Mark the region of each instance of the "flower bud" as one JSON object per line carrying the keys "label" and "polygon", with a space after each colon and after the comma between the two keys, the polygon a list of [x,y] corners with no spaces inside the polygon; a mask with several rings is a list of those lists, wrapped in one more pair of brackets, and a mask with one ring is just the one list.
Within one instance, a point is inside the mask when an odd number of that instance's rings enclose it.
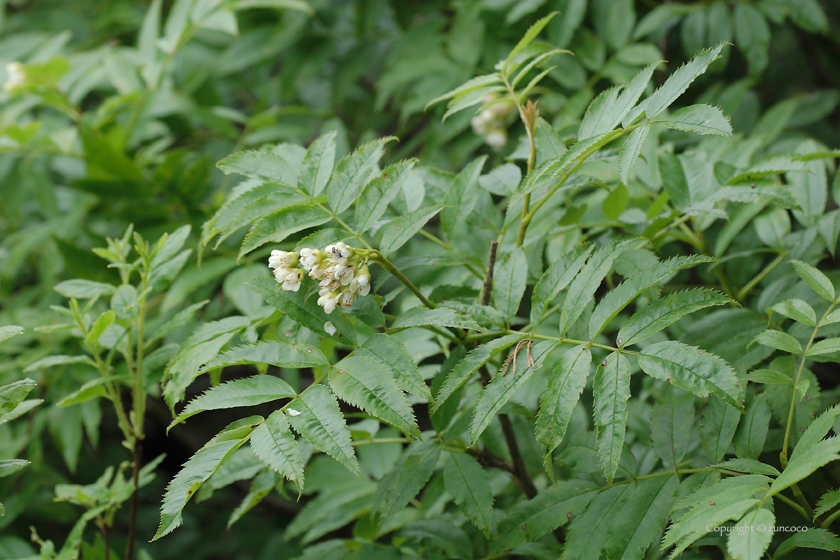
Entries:
{"label": "flower bud", "polygon": [[284,282],[286,278],[292,271],[292,270],[285,268],[280,267],[274,270],[274,275],[277,282],[280,283]]}
{"label": "flower bud", "polygon": [[14,61],[7,64],[6,68],[6,72],[8,76],[7,80],[3,87],[4,90],[10,92],[26,84],[27,80],[25,69],[25,67],[22,63]]}
{"label": "flower bud", "polygon": [[305,270],[309,271],[321,263],[324,256],[322,252],[316,249],[304,248],[300,250],[300,262]]}
{"label": "flower bud", "polygon": [[288,272],[282,284],[282,289],[285,291],[292,291],[297,292],[300,288],[303,275],[303,271],[299,269],[293,269]]}
{"label": "flower bud", "polygon": [[500,150],[506,145],[507,141],[507,135],[505,131],[497,129],[491,131],[486,135],[485,139],[485,143],[495,150]]}
{"label": "flower bud", "polygon": [[273,250],[269,259],[269,267],[274,269],[279,268],[285,268],[290,269],[296,266],[299,260],[299,254],[295,252],[287,252],[279,250]]}

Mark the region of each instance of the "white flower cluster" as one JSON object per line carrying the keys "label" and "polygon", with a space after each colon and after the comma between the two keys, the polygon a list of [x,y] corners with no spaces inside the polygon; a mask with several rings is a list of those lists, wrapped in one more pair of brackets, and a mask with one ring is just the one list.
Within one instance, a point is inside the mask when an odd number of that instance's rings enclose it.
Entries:
{"label": "white flower cluster", "polygon": [[4,90],[9,92],[13,91],[19,87],[25,85],[27,79],[24,65],[19,62],[9,62],[6,67],[6,72],[8,77],[3,87]]}
{"label": "white flower cluster", "polygon": [[[342,242],[327,246],[323,252],[317,249],[303,248],[299,253],[274,250],[269,259],[269,267],[274,269],[275,278],[284,290],[299,291],[304,271],[314,280],[319,281],[319,296],[318,303],[328,315],[338,306],[350,307],[356,297],[369,295],[371,276],[367,265],[353,249]],[[304,270],[295,267],[299,263]]]}
{"label": "white flower cluster", "polygon": [[[482,110],[470,121],[474,132],[479,135],[484,136],[485,143],[495,150],[499,150],[503,148],[507,142],[506,121],[512,110],[512,104],[508,102],[501,102],[493,105]],[[483,104],[490,103],[498,99],[493,95],[487,95],[482,101]]]}

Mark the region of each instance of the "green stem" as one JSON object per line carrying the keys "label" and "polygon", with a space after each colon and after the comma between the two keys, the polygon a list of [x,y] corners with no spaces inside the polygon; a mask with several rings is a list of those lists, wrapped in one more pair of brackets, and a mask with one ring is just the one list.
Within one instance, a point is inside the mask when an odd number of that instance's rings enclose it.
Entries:
{"label": "green stem", "polygon": [[[794,381],[793,393],[787,422],[785,432],[782,451],[780,455],[780,461],[783,468],[786,468],[788,463],[788,453],[787,453],[790,435],[797,397],[797,386],[804,370],[807,354],[813,344],[822,322],[822,318],[814,328],[809,340],[803,352],[801,360],[796,377]],[[823,319],[831,312],[838,302],[834,302],[829,307],[823,317]]]}
{"label": "green stem", "polygon": [[811,521],[813,517],[809,517],[805,509],[794,501],[779,493],[774,496],[779,498],[783,502],[789,505],[793,509],[799,513],[809,521]]}
{"label": "green stem", "polygon": [[751,292],[753,288],[778,266],[781,264],[788,255],[788,251],[783,251],[769,264],[758,274],[751,280],[738,292],[737,297],[738,300],[742,300]]}
{"label": "green stem", "polygon": [[437,308],[437,306],[422,294],[418,288],[382,254],[375,250],[370,253],[370,259],[378,263],[383,268],[390,273],[408,288],[428,308],[433,309]]}
{"label": "green stem", "polygon": [[828,529],[833,522],[834,521],[839,517],[840,517],[840,510],[838,510],[831,515],[822,522],[821,527],[825,529]]}
{"label": "green stem", "polygon": [[322,204],[316,201],[312,198],[309,198],[311,202],[335,220],[356,239],[365,246],[365,249],[372,250],[372,247],[353,229],[334,212]]}

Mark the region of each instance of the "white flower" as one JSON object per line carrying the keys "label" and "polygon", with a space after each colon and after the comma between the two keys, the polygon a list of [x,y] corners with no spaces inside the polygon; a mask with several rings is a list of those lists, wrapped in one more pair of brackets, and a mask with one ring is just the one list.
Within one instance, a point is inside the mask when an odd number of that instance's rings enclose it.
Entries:
{"label": "white flower", "polygon": [[500,150],[506,145],[507,141],[507,135],[505,131],[501,130],[493,130],[486,135],[485,139],[485,143],[495,150]]}
{"label": "white flower", "polygon": [[489,128],[493,121],[488,119],[485,116],[486,110],[480,113],[471,119],[470,123],[474,132],[479,135],[484,135],[488,132]]}
{"label": "white flower", "polygon": [[370,291],[370,274],[367,266],[364,266],[355,276],[349,287],[351,292],[358,292],[362,296],[366,296]]}
{"label": "white flower", "polygon": [[[354,252],[353,249],[342,242],[338,242],[332,246],[332,253],[333,257],[338,263],[343,264],[347,261],[346,260],[353,256]],[[329,246],[327,250],[329,253]]]}
{"label": "white flower", "polygon": [[21,86],[25,85],[27,80],[26,76],[25,67],[21,62],[12,62],[6,65],[6,70],[8,77],[6,82],[2,88],[7,91],[12,91]]}
{"label": "white flower", "polygon": [[317,266],[323,260],[323,254],[318,249],[303,248],[300,252],[300,262],[305,270],[309,271]]}
{"label": "white flower", "polygon": [[274,271],[275,280],[279,283],[283,283],[288,275],[293,271],[286,268],[276,268]]}
{"label": "white flower", "polygon": [[335,292],[328,292],[327,294],[323,295],[317,300],[317,304],[323,307],[325,313],[330,314],[334,311],[337,305],[338,301],[339,294]]}
{"label": "white flower", "polygon": [[279,250],[273,250],[269,258],[269,267],[274,269],[279,268],[283,268],[290,269],[296,266],[299,260],[299,254],[295,252],[287,252]]}
{"label": "white flower", "polygon": [[336,327],[334,326],[332,322],[329,321],[324,324],[324,329],[330,336],[334,335],[337,331]]}
{"label": "white flower", "polygon": [[[340,281],[341,285],[345,286],[349,285],[354,278],[356,273],[356,267],[352,264],[347,265],[338,265],[335,274],[335,278]],[[339,271],[338,266],[343,266]]]}
{"label": "white flower", "polygon": [[350,307],[352,304],[356,294],[346,291],[340,294],[339,301],[343,307]]}
{"label": "white flower", "polygon": [[302,413],[297,410],[289,408],[288,410],[287,408],[287,412],[289,416],[296,417],[302,415],[300,414]]}
{"label": "white flower", "polygon": [[291,269],[288,273],[283,281],[282,286],[283,291],[292,291],[296,292],[300,289],[301,283],[303,276],[303,272],[299,269]]}

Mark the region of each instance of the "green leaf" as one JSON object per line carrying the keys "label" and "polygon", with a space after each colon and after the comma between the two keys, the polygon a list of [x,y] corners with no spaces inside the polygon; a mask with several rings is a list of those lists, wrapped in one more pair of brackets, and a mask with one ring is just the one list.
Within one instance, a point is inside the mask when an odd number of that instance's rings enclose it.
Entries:
{"label": "green leaf", "polygon": [[802,280],[806,282],[817,294],[831,302],[835,301],[835,290],[830,280],[820,271],[814,267],[804,262],[794,259],[791,263]]}
{"label": "green leaf", "polygon": [[550,453],[562,442],[574,409],[585,386],[590,370],[590,366],[592,358],[590,350],[585,346],[581,345],[566,351],[557,363],[551,370],[547,389],[543,392],[540,398],[540,406],[535,429],[535,436],[537,441],[545,450],[546,454]]}
{"label": "green leaf", "polygon": [[330,387],[337,396],[348,403],[364,410],[373,416],[416,438],[421,438],[413,412],[404,393],[400,389],[391,374],[390,368],[373,358],[353,356],[344,359],[333,366],[329,372]]}
{"label": "green leaf", "polygon": [[794,159],[788,156],[776,156],[760,162],[752,166],[746,172],[737,173],[727,181],[726,185],[731,185],[750,182],[763,178],[793,171],[806,172],[808,167],[802,162]]}
{"label": "green leaf", "polygon": [[806,356],[813,356],[840,352],[840,338],[835,337],[835,338],[824,339],[812,345],[808,351]]}
{"label": "green leaf", "polygon": [[232,154],[218,163],[217,167],[226,174],[235,173],[266,182],[278,184],[293,188],[297,185],[297,174],[285,159],[274,153],[266,151],[243,151]]}
{"label": "green leaf", "polygon": [[592,300],[597,289],[610,270],[614,262],[625,246],[638,240],[628,240],[616,243],[611,243],[600,248],[591,256],[581,271],[570,284],[562,309],[559,328],[561,334],[566,333],[579,318],[588,303]]}
{"label": "green leaf", "polygon": [[617,469],[623,446],[627,419],[627,401],[630,396],[630,381],[631,373],[629,363],[625,357],[617,353],[611,353],[598,367],[593,384],[594,398],[594,415],[596,430],[596,444],[601,466],[608,481],[612,482],[614,474]]}
{"label": "green leaf", "polygon": [[[447,105],[447,110],[441,119],[444,121],[450,116],[470,107],[477,105],[482,104],[486,97],[495,93],[506,90],[502,84],[485,86],[478,89],[472,90],[456,97]],[[479,108],[479,112],[488,106],[486,104]],[[500,103],[505,101],[496,101]]]}
{"label": "green leaf", "polygon": [[654,540],[660,536],[668,520],[673,499],[680,482],[676,476],[659,476],[650,479],[639,481],[634,485],[630,485],[627,491],[622,493],[618,502],[612,511],[617,512],[616,519],[608,526],[605,546],[608,557],[618,560],[633,560],[643,557],[644,553]]}
{"label": "green leaf", "polygon": [[814,519],[830,511],[840,503],[840,489],[834,489],[836,490],[831,490],[822,495],[815,508],[813,517]]}
{"label": "green leaf", "polygon": [[669,128],[705,135],[709,134],[727,136],[732,136],[732,129],[730,120],[719,108],[707,105],[699,104],[679,109],[667,117],[655,122],[658,124],[662,124]]}
{"label": "green leaf", "polygon": [[840,415],[840,405],[836,405],[821,414],[817,419],[812,422],[802,435],[793,452],[787,466],[779,477],[773,482],[768,496],[774,495],[805,478],[822,466],[840,458],[840,436],[836,436],[826,439],[822,439],[832,427],[835,418]]}
{"label": "green leaf", "polygon": [[578,139],[590,138],[605,133],[610,132],[622,118],[615,119],[614,114],[617,104],[616,102],[622,89],[620,85],[602,91],[591,103],[584,114],[578,133]]}
{"label": "green leaf", "polygon": [[310,203],[306,202],[287,206],[266,215],[255,223],[251,228],[245,238],[238,254],[239,258],[268,242],[280,243],[293,233],[323,224],[329,221],[331,217],[325,214],[323,210]]}
{"label": "green leaf", "polygon": [[428,401],[432,401],[431,392],[423,379],[413,358],[405,346],[398,338],[383,333],[379,333],[367,339],[363,345],[355,351],[355,356],[366,356],[378,361],[391,369],[391,374],[399,387],[404,391],[422,398]]}
{"label": "green leaf", "polygon": [[600,207],[604,213],[604,217],[609,220],[617,220],[624,212],[627,208],[627,202],[629,194],[626,187],[620,183],[607,195]]}
{"label": "green leaf", "polygon": [[747,513],[735,526],[735,530],[730,532],[727,543],[727,549],[732,558],[736,560],[760,560],[771,543],[774,531],[775,517],[770,510],[758,507],[755,511]]}
{"label": "green leaf", "polygon": [[730,470],[744,473],[766,475],[776,477],[781,473],[774,467],[753,459],[738,458],[729,460],[715,465],[716,468]]}
{"label": "green leaf", "polygon": [[739,411],[716,398],[710,398],[707,403],[701,415],[699,432],[701,441],[707,455],[713,463],[722,460],[730,446],[737,429],[740,417]]}
{"label": "green leaf", "polygon": [[758,396],[750,401],[746,412],[741,420],[733,442],[737,456],[740,458],[757,459],[763,450],[772,414],[766,398]]}
{"label": "green leaf", "polygon": [[394,219],[383,228],[380,246],[380,251],[384,256],[398,249],[410,239],[433,217],[443,209],[443,205],[437,205],[424,207],[405,215]]}
{"label": "green leaf", "polygon": [[382,217],[389,205],[400,192],[406,180],[411,174],[417,160],[405,160],[387,167],[380,176],[372,180],[365,188],[356,204],[355,211],[356,226],[359,232],[367,231]]}
{"label": "green leaf", "polygon": [[464,453],[456,453],[452,452],[444,465],[444,481],[446,490],[460,507],[468,519],[489,539],[494,531],[492,512],[493,497],[489,480],[486,473],[475,459]]}
{"label": "green leaf", "polygon": [[201,412],[245,406],[252,406],[284,398],[294,397],[296,393],[289,384],[277,377],[265,374],[235,380],[212,387],[201,395],[192,400],[169,426],[167,431],[176,425]]}
{"label": "green leaf", "polygon": [[83,384],[80,388],[64,397],[56,403],[56,407],[64,407],[83,403],[98,397],[109,397],[107,389],[104,385],[110,383],[131,382],[131,376],[125,375],[113,375],[111,376],[99,377]]}
{"label": "green leaf", "polygon": [[793,384],[793,379],[789,376],[774,370],[760,369],[749,373],[745,378],[750,382],[766,384]]}
{"label": "green leaf", "polygon": [[335,397],[324,385],[311,385],[286,407],[286,413],[293,428],[316,447],[331,456],[355,474],[362,475],[352,446],[350,433]]}
{"label": "green leaf", "polygon": [[450,106],[457,100],[471,92],[483,87],[501,82],[501,77],[497,73],[474,77],[457,88],[449,91],[445,94],[435,98],[426,105],[424,110],[441,101],[448,99],[454,99]]}
{"label": "green leaf", "polygon": [[373,178],[377,170],[377,165],[384,153],[384,147],[386,143],[397,139],[394,137],[381,138],[360,146],[357,150],[341,159],[338,163],[327,187],[327,195],[330,206],[337,214],[348,208]]}
{"label": "green leaf", "polygon": [[700,397],[706,397],[710,393],[716,395],[735,408],[741,409],[744,393],[744,389],[730,366],[721,358],[703,350],[674,341],[665,341],[648,346],[642,350],[639,356],[639,364],[646,373],[658,379],[669,381],[675,386],[691,392]]}
{"label": "green leaf", "polygon": [[0,327],[0,342],[10,339],[23,333],[25,328],[19,326],[11,325],[9,326]]}
{"label": "green leaf", "polygon": [[589,333],[590,339],[594,340],[614,317],[646,290],[657,284],[664,281],[678,271],[698,264],[712,262],[714,258],[698,255],[682,257],[676,257],[658,263],[623,282],[603,298],[594,309],[589,324]]}
{"label": "green leaf", "polygon": [[623,496],[631,491],[631,485],[622,484],[599,492],[591,501],[589,505],[582,515],[575,516],[568,530],[563,556],[563,560],[596,560],[602,557],[603,549],[608,542],[607,537],[607,531],[615,520],[615,511]]}
{"label": "green leaf", "polygon": [[[31,410],[43,403],[43,399],[31,399],[27,400],[23,400],[9,412],[4,414],[0,414],[0,425],[15,419],[27,413]],[[2,389],[0,389],[0,394],[2,394]]]}
{"label": "green leaf", "polygon": [[465,223],[467,218],[475,206],[479,198],[480,192],[478,185],[478,179],[488,156],[481,156],[470,163],[456,176],[448,191],[444,203],[446,207],[441,213],[441,227],[451,239],[458,225]]}
{"label": "green leaf", "polygon": [[253,431],[264,419],[259,416],[252,416],[234,422],[221,431],[190,458],[169,484],[162,502],[160,526],[151,541],[159,539],[172,531],[183,523],[181,513],[189,500],[231,454],[247,441]]}
{"label": "green leaf", "polygon": [[58,356],[51,356],[43,358],[35,362],[24,368],[23,372],[26,373],[61,365],[83,363],[96,368],[96,364],[87,356],[82,355],[78,356],[68,356],[60,355]]}
{"label": "green leaf", "polygon": [[524,249],[518,247],[507,253],[496,263],[492,287],[494,307],[501,312],[507,322],[515,317],[526,288],[528,265]]}
{"label": "green leaf", "polygon": [[184,225],[170,235],[166,233],[159,239],[157,247],[151,262],[151,268],[155,269],[162,266],[168,261],[176,256],[182,249],[191,231],[191,225]]}
{"label": "green leaf", "polygon": [[531,43],[558,12],[553,12],[539,20],[532,25],[509,54],[504,63],[502,72],[506,77],[513,68],[511,64],[517,54],[527,47]]}
{"label": "green leaf", "polygon": [[8,476],[22,469],[30,464],[30,461],[18,459],[11,459],[7,460],[0,460],[0,478]]}
{"label": "green leaf", "polygon": [[816,315],[814,309],[804,301],[800,299],[789,299],[774,305],[770,309],[784,316],[792,319],[798,322],[811,326],[816,326]]}
{"label": "green leaf", "polygon": [[[762,487],[754,484],[746,484],[738,491],[730,490],[726,493],[719,493],[713,496],[714,500],[708,500],[695,507],[677,519],[669,527],[662,544],[663,549],[676,544],[669,557],[675,558],[699,538],[708,532],[707,527],[719,526],[727,521],[740,518],[749,510],[759,504],[759,500],[743,497],[746,495],[751,496],[760,491]],[[742,479],[747,477],[734,477]],[[722,483],[714,486],[720,487]]]}
{"label": "green leaf", "polygon": [[646,124],[641,126],[632,132],[622,146],[619,153],[619,172],[621,181],[624,185],[628,185],[631,171],[642,150],[650,129],[650,125]]}
{"label": "green leaf", "polygon": [[29,378],[28,378],[6,385],[0,387],[0,416],[7,414],[17,407],[37,384],[35,381]]}
{"label": "green leaf", "polygon": [[484,332],[485,330],[476,322],[469,319],[462,314],[451,308],[440,307],[432,309],[419,306],[410,309],[400,314],[396,321],[392,325],[391,329],[432,325],[430,326],[448,327],[470,329]]}
{"label": "green leaf", "polygon": [[543,341],[533,345],[533,348],[524,346],[516,353],[508,371],[501,370],[480,394],[476,403],[469,432],[471,442],[476,443],[479,437],[489,425],[496,414],[513,396],[516,392],[542,365],[546,357],[559,343],[552,341]]}
{"label": "green leaf", "polygon": [[640,342],[676,322],[686,315],[711,306],[724,305],[730,301],[728,297],[716,291],[703,289],[694,289],[681,292],[674,292],[637,310],[631,318],[623,324],[618,334],[617,344],[622,347]]}
{"label": "green leaf", "polygon": [[103,333],[114,323],[116,317],[114,312],[109,310],[101,314],[97,319],[88,332],[85,339],[86,344],[90,347],[95,347]]}
{"label": "green leaf", "polygon": [[304,344],[293,344],[277,341],[261,341],[255,344],[244,345],[233,348],[221,354],[205,365],[203,369],[207,370],[234,365],[255,364],[269,364],[281,368],[303,368],[329,366],[329,362],[324,354],[317,347]]}
{"label": "green leaf", "polygon": [[440,519],[421,519],[405,525],[401,530],[400,534],[413,540],[424,541],[435,549],[449,555],[445,558],[454,558],[469,559],[474,557],[472,544],[467,534],[461,527]]}
{"label": "green leaf", "polygon": [[495,554],[512,549],[522,544],[535,541],[581,514],[597,493],[598,488],[594,483],[584,480],[564,480],[542,491],[535,497],[529,500],[520,502],[507,512],[507,516],[498,524],[498,534],[490,543],[491,553]]}
{"label": "green leaf", "polygon": [[434,440],[425,442],[414,442],[400,457],[392,470],[387,473],[378,483],[374,503],[373,512],[377,521],[380,525],[389,521],[413,499],[417,496],[427,483],[436,469],[440,456],[440,447]]}
{"label": "green leaf", "polygon": [[250,443],[255,456],[273,470],[285,477],[296,485],[300,494],[303,490],[304,482],[304,464],[299,447],[290,429],[289,423],[282,410],[276,410],[260,425],[256,428],[251,436]]}
{"label": "green leaf", "polygon": [[553,262],[541,277],[534,288],[532,296],[530,321],[533,326],[538,325],[549,304],[558,295],[561,290],[565,289],[578,273],[593,250],[593,245],[579,245]]}
{"label": "green leaf", "polygon": [[[317,305],[317,300],[314,296],[310,297],[302,290],[298,292],[276,290],[277,284],[273,278],[256,278],[245,283],[268,303],[298,323],[324,337],[329,337],[339,340],[341,335],[352,341],[355,340],[355,330],[344,315],[340,313],[329,315],[325,313],[321,307]],[[336,335],[329,335],[324,329],[324,324],[328,321],[332,322],[338,331]]]}
{"label": "green leaf", "polygon": [[250,325],[250,320],[245,317],[235,316],[203,325],[181,345],[180,353],[166,366],[164,381],[164,397],[171,410],[183,397],[187,386],[200,375],[200,367],[214,358],[225,345],[236,335]]}
{"label": "green leaf", "polygon": [[309,147],[301,163],[300,174],[297,183],[298,188],[316,198],[326,186],[332,173],[336,151],[336,132],[332,131],[316,139]]}
{"label": "green leaf", "polygon": [[695,79],[706,71],[711,62],[717,59],[726,43],[721,43],[712,48],[702,51],[690,61],[682,66],[671,75],[662,86],[655,91],[646,101],[644,108],[645,113],[648,118],[653,118],[671,105],[675,100],[681,96]]}
{"label": "green leaf", "polygon": [[820,528],[809,528],[807,532],[800,532],[788,538],[779,545],[774,552],[774,558],[779,558],[797,548],[808,548],[833,552],[840,552],[840,539],[828,530]]}
{"label": "green leaf", "polygon": [[431,409],[432,413],[436,412],[440,406],[467,381],[472,377],[475,372],[486,363],[509,347],[523,339],[524,335],[512,334],[495,339],[472,350],[450,371],[435,397],[435,401]]}
{"label": "green leaf", "polygon": [[651,436],[654,450],[664,463],[675,467],[679,466],[687,451],[694,421],[694,396],[689,393],[665,401],[661,401],[654,405],[651,415]]}
{"label": "green leaf", "polygon": [[768,47],[771,37],[770,27],[761,11],[751,5],[743,4],[737,4],[734,10],[734,19],[735,41],[748,63],[750,77],[758,77],[768,64]]}
{"label": "green leaf", "polygon": [[772,348],[795,354],[802,354],[802,347],[798,340],[789,334],[772,329],[768,329],[755,336],[753,342]]}
{"label": "green leaf", "polygon": [[64,281],[56,285],[53,289],[61,295],[68,298],[75,298],[79,299],[113,295],[116,291],[116,287],[110,284],[85,280],[76,279]]}

